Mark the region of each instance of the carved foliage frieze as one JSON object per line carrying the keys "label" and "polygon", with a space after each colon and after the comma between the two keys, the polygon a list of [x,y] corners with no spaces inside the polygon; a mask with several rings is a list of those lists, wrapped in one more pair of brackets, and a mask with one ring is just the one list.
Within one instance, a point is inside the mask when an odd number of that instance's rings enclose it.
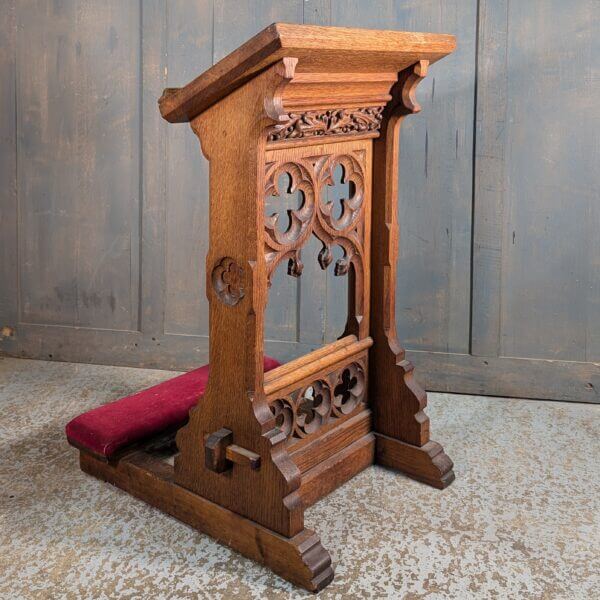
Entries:
{"label": "carved foliage frieze", "polygon": [[326,110],[313,110],[300,113],[291,112],[286,114],[281,122],[274,125],[268,130],[267,137],[269,142],[291,139],[297,139],[318,136],[324,136],[346,134],[363,134],[367,132],[378,132],[381,126],[383,109],[382,105],[363,108],[342,108]]}
{"label": "carved foliage frieze", "polygon": [[358,358],[322,378],[318,379],[303,387],[283,396],[270,401],[270,408],[276,419],[276,424],[285,434],[289,439],[306,437],[317,432],[326,424],[357,411],[364,405],[366,398],[366,367],[364,358]]}

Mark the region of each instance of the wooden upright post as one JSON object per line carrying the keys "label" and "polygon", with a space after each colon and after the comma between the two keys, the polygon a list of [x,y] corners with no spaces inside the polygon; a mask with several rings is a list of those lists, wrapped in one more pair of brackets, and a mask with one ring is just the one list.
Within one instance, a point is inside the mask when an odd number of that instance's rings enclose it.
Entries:
{"label": "wooden upright post", "polygon": [[373,228],[377,233],[373,238],[373,261],[371,271],[372,296],[371,301],[371,330],[374,341],[370,359],[370,398],[377,441],[376,448],[376,462],[401,471],[414,478],[439,488],[444,488],[454,480],[453,465],[440,444],[429,439],[429,418],[424,412],[427,402],[426,393],[417,382],[413,374],[413,366],[405,357],[405,353],[397,338],[395,311],[396,272],[398,252],[398,175],[400,126],[404,118],[421,110],[415,98],[416,87],[427,74],[429,61],[421,60],[400,73],[397,83],[392,88],[392,98],[385,108],[381,136],[374,141],[373,200]]}
{"label": "wooden upright post", "polygon": [[[81,466],[87,472],[110,481],[265,565],[289,580],[314,592],[326,586],[334,577],[330,557],[315,533],[304,528],[303,510],[375,461],[441,489],[453,480],[452,464],[439,445],[430,440],[425,393],[417,384],[396,335],[394,307],[398,237],[397,194],[399,129],[403,117],[418,111],[414,90],[430,64],[454,50],[454,37],[443,35],[273,24],[183,88],[166,90],[159,102],[162,115],[169,122],[190,122],[210,163],[210,247],[206,262],[206,286],[210,309],[210,375],[206,391],[176,436],[177,450],[173,462],[165,462],[165,446],[151,442],[107,464],[82,450]],[[313,234],[322,243],[319,265],[349,279],[349,312],[345,332],[339,340],[263,374],[264,315],[271,277],[277,266],[286,262],[289,276],[303,275],[302,248]],[[277,215],[265,215],[265,198],[277,199],[286,192],[299,192],[301,204],[288,212],[288,227],[283,227]],[[323,192],[339,170],[350,191],[337,215]],[[333,262],[333,247],[341,247],[342,257]]]}

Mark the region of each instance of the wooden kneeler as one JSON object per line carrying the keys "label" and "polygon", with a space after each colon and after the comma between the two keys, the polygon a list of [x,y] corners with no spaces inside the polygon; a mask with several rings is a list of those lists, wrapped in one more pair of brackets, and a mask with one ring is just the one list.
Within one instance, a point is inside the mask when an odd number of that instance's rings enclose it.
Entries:
{"label": "wooden kneeler", "polygon": [[[206,391],[175,439],[165,435],[105,461],[82,449],[81,469],[116,485],[268,567],[286,579],[313,592],[326,586],[334,578],[330,556],[315,532],[304,528],[303,510],[374,462],[441,489],[453,482],[453,465],[439,444],[430,440],[425,391],[418,385],[396,337],[395,312],[399,130],[403,118],[420,110],[414,91],[431,64],[454,50],[454,36],[280,24],[273,24],[183,88],[165,90],[159,103],[162,116],[169,122],[190,122],[210,163],[210,247],[206,261],[206,286],[210,309],[210,372]],[[312,234],[322,242],[319,265],[349,279],[349,315],[343,337],[309,354],[263,373],[264,316],[271,276],[283,260],[290,276],[302,276],[301,249]],[[302,205],[289,212],[289,225],[283,228],[277,216],[265,216],[265,198],[301,191]],[[351,192],[336,215],[322,193],[340,167]],[[333,261],[333,246],[341,247],[342,257]]]}

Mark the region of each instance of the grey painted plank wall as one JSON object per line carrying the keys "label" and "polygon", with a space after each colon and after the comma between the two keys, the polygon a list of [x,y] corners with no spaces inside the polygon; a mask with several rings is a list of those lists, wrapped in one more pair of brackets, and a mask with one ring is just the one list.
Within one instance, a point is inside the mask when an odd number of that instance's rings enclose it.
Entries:
{"label": "grey painted plank wall", "polygon": [[30,323],[130,330],[138,330],[139,290],[139,186],[140,92],[139,79],[140,57],[139,4],[116,0],[104,3],[92,1],[43,3],[23,0],[16,4],[16,52],[18,68],[16,77],[17,183],[19,214],[18,256],[19,260],[20,320]]}
{"label": "grey painted plank wall", "polygon": [[502,271],[511,275],[503,285],[501,309],[500,355],[583,361],[600,361],[600,306],[599,302],[600,260],[598,239],[600,222],[600,55],[600,6],[599,2],[565,3],[558,0],[536,0],[531,2],[509,4],[507,107],[507,135],[510,140],[505,155],[505,176],[508,183],[505,198],[504,246]]}
{"label": "grey painted plank wall", "polygon": [[404,343],[410,348],[443,352],[468,352],[469,348],[472,181],[473,126],[477,0],[398,2],[391,0],[372,2],[350,1],[332,3],[332,24],[336,25],[434,32],[456,34],[458,43],[457,49],[453,54],[431,67],[428,77],[419,86],[418,96],[423,109],[421,114],[406,120],[403,125],[400,164],[400,261],[396,309]]}
{"label": "grey painted plank wall", "polygon": [[[459,39],[456,53],[432,67],[418,94],[424,110],[403,125],[400,176],[400,255],[397,307],[399,333],[428,389],[592,401],[600,400],[600,140],[599,13],[595,2],[543,0],[515,4],[500,0],[374,0],[123,0],[10,0],[0,22],[0,140],[0,331],[0,350],[17,356],[187,369],[207,359],[208,314],[203,275],[207,245],[208,167],[190,127],[162,122],[155,103],[164,87],[184,84],[272,21],[281,21],[455,33]],[[304,251],[305,274],[300,279],[289,278],[281,268],[271,288],[266,329],[266,349],[285,361],[339,336],[344,323],[346,280],[321,271],[315,261],[319,246],[315,239]]]}

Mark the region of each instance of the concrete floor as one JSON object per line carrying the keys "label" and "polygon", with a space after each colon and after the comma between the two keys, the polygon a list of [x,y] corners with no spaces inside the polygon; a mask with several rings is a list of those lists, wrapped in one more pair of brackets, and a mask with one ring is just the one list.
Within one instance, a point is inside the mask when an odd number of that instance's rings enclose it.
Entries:
{"label": "concrete floor", "polygon": [[[337,565],[334,581],[319,598],[512,598],[585,599],[600,598],[600,406],[431,394],[429,413],[434,434],[455,462],[456,482],[442,493],[380,467],[372,467],[306,512],[307,525],[317,530]],[[65,442],[63,425],[82,411],[156,383],[173,375],[169,372],[0,358],[0,599],[35,598],[227,598],[288,598],[311,597],[259,566],[115,488],[84,475],[78,470],[77,452]]]}

